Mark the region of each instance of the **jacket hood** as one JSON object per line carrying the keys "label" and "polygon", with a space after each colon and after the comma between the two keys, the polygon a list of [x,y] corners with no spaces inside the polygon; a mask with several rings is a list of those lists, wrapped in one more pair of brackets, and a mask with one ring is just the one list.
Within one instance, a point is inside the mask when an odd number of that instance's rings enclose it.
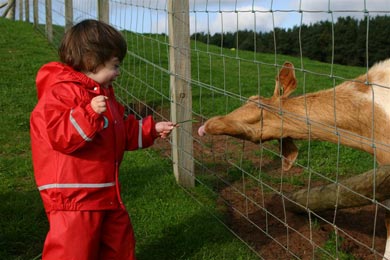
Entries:
{"label": "jacket hood", "polygon": [[76,71],[71,67],[66,65],[59,62],[51,62],[42,66],[39,70],[37,74],[36,80],[37,94],[39,100],[46,91],[52,87],[59,83],[70,82],[74,83],[79,84],[88,89],[92,89],[99,86],[99,84],[84,74],[80,72]]}

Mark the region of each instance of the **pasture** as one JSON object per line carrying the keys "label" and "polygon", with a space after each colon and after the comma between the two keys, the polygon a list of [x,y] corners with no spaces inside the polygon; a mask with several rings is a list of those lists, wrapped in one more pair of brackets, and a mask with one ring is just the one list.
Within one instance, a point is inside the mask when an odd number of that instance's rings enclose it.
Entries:
{"label": "pasture", "polygon": [[[209,117],[229,112],[241,105],[247,97],[254,95],[271,96],[274,88],[277,67],[272,65],[282,63],[287,60],[295,64],[298,83],[296,94],[312,92],[337,85],[344,79],[349,79],[365,72],[365,68],[341,66],[317,62],[301,57],[263,54],[237,50],[224,49],[192,41],[193,113],[199,123],[194,123],[194,159],[196,163],[196,188],[184,189],[176,184],[172,171],[169,142],[160,139],[152,149],[127,153],[121,168],[123,198],[132,217],[137,241],[137,256],[141,259],[257,259],[259,255],[268,259],[276,254],[283,259],[287,249],[277,243],[286,231],[282,228],[266,234],[259,231],[264,221],[270,219],[270,214],[283,214],[282,201],[270,199],[271,192],[267,187],[280,187],[293,190],[304,186],[308,181],[319,182],[325,177],[331,179],[353,176],[373,168],[374,162],[371,156],[352,149],[317,141],[297,141],[300,152],[294,172],[283,175],[280,170],[280,159],[274,151],[277,143],[271,142],[261,149],[256,145],[231,138],[197,137],[196,128]],[[47,229],[47,222],[39,196],[34,184],[29,143],[29,115],[36,101],[34,79],[36,72],[43,63],[57,59],[56,51],[30,24],[0,19],[0,91],[2,99],[0,108],[2,125],[0,139],[0,199],[0,259],[33,259],[39,256]],[[140,56],[152,60],[162,68],[168,68],[168,54],[166,50],[166,35],[138,35],[125,31],[131,53],[124,62],[123,67],[125,71],[118,82],[117,96],[127,105],[134,100],[127,97],[130,92],[156,111],[157,119],[169,117],[169,103],[165,97],[169,96],[169,76],[155,71],[155,67],[135,58]],[[313,239],[323,250],[293,242],[289,249],[302,258],[308,257],[303,250],[307,250],[320,259],[336,258],[343,259],[353,259],[353,255],[365,258],[372,253],[360,248],[356,249],[354,242],[338,235],[331,226],[314,217],[310,220],[294,215],[288,215],[292,222],[304,228],[297,232],[308,232],[304,235],[316,234]],[[349,224],[354,236],[363,238],[369,244],[373,234],[353,224],[367,217],[369,223],[365,227],[370,228],[372,208],[352,210],[343,215],[345,219],[337,224]],[[376,245],[382,253],[385,233],[383,219],[381,214],[377,221],[379,241]],[[264,190],[271,207],[262,212],[253,200],[265,200],[260,195]],[[159,95],[152,91],[145,90],[145,85],[160,88]],[[147,76],[140,81],[133,78],[137,73]],[[269,221],[265,225],[280,225]],[[258,256],[247,245],[251,246]],[[324,176],[314,174],[319,172]]]}

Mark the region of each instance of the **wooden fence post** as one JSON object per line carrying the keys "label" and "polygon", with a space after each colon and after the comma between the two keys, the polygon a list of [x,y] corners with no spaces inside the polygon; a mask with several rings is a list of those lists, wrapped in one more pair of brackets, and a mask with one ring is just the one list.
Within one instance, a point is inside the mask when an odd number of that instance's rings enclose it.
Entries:
{"label": "wooden fence post", "polygon": [[25,13],[25,20],[26,22],[30,22],[30,5],[29,0],[25,0],[25,7],[24,5]]}
{"label": "wooden fence post", "polygon": [[[172,102],[171,105],[171,119],[174,123],[192,119],[192,102],[191,79],[190,33],[189,30],[189,4],[188,0],[168,0],[169,41],[170,73],[170,89]],[[195,186],[193,154],[192,131],[192,122],[187,122],[182,124],[173,131],[172,136],[172,148],[173,168],[176,179],[179,185],[186,187],[191,187]]]}
{"label": "wooden fence post", "polygon": [[39,24],[38,5],[38,0],[33,0],[33,15],[34,27],[37,28]]}
{"label": "wooden fence post", "polygon": [[19,21],[23,21],[23,1],[21,0],[19,2]]}
{"label": "wooden fence post", "polygon": [[98,18],[101,22],[102,21],[106,23],[109,23],[109,0],[98,0]]}
{"label": "wooden fence post", "polygon": [[65,31],[66,31],[73,26],[73,0],[65,0]]}
{"label": "wooden fence post", "polygon": [[46,25],[45,29],[46,33],[46,36],[49,42],[52,43],[53,41],[53,32],[52,15],[52,1],[50,0],[45,0],[46,4],[45,3],[46,19]]}

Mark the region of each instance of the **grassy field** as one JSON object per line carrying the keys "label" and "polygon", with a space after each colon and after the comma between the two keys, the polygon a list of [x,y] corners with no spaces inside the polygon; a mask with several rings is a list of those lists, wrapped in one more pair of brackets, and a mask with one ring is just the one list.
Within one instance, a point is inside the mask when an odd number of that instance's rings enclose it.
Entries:
{"label": "grassy field", "polygon": [[[36,101],[36,96],[34,80],[36,72],[42,64],[56,59],[56,52],[39,33],[35,32],[31,24],[0,19],[0,92],[2,99],[0,109],[1,120],[0,145],[0,221],[0,259],[38,259],[48,227],[47,221],[39,195],[34,183],[29,140],[29,115]],[[152,150],[128,153],[125,157],[121,171],[123,190],[123,198],[132,217],[137,239],[137,255],[140,260],[153,259],[254,259],[258,258],[241,242],[237,239],[221,224],[212,216],[220,214],[215,210],[214,201],[205,195],[203,202],[206,206],[201,206],[176,184],[171,169],[170,161],[162,158]],[[195,190],[201,197],[204,191],[200,188]]]}

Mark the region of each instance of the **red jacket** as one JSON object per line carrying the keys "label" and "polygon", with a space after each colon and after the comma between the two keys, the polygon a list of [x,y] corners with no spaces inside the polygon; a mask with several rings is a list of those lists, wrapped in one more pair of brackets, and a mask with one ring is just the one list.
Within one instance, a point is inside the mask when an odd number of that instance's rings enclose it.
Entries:
{"label": "red jacket", "polygon": [[[116,209],[123,206],[121,202],[118,178],[119,168],[125,150],[134,150],[152,145],[157,135],[152,117],[148,117],[139,121],[132,116],[124,117],[124,107],[116,101],[112,87],[104,88],[84,74],[76,71],[70,67],[57,62],[52,62],[43,66],[39,71],[36,79],[38,98],[38,102],[31,115],[30,122],[30,130],[34,171],[36,183],[40,192],[46,211],[57,210],[99,210]],[[91,99],[98,95],[104,95],[108,97],[107,104],[107,111],[101,114],[96,114],[90,106]]]}

